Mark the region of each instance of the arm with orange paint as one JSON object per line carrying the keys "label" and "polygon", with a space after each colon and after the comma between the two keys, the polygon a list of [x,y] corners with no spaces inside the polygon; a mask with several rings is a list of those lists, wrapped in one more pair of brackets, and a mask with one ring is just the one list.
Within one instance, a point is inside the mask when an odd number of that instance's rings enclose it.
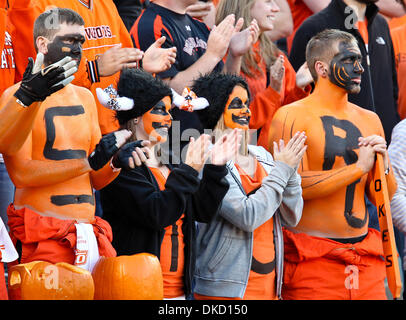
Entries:
{"label": "arm with orange paint", "polygon": [[49,186],[64,182],[90,171],[92,170],[86,158],[78,159],[72,159],[56,161],[50,160],[37,160],[32,158],[33,150],[33,143],[32,134],[30,133],[24,144],[19,151],[12,156],[8,156],[4,155],[4,160],[11,179],[17,188],[25,188]]}
{"label": "arm with orange paint", "polygon": [[299,170],[302,180],[303,197],[305,200],[326,197],[324,196],[330,195],[339,190],[347,186],[361,178],[366,172],[356,163],[340,168],[322,171],[317,171],[309,170],[307,162],[307,155],[305,154],[303,161],[303,165],[299,166]]}
{"label": "arm with orange paint", "polygon": [[34,121],[39,109],[40,103],[38,102],[31,105],[30,108],[23,108],[16,100],[10,93],[14,93],[17,85],[11,87],[4,92],[0,99],[0,153],[5,154],[15,154],[23,144],[30,132]]}

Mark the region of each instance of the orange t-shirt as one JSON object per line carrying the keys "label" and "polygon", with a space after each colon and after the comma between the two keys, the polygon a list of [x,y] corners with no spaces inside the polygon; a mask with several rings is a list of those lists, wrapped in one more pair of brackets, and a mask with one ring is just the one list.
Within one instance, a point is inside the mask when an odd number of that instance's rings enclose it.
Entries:
{"label": "orange t-shirt", "polygon": [[[183,281],[184,271],[184,237],[182,229],[184,214],[182,214],[181,218],[174,224],[165,228],[165,234],[161,246],[160,261],[163,275],[164,287],[164,298],[172,298],[179,297],[184,295],[184,285]],[[161,191],[165,189],[165,184],[167,179],[158,168],[149,167],[156,180]]]}
{"label": "orange t-shirt", "polygon": [[[275,253],[273,227],[273,218],[271,218],[253,232],[253,253],[251,269],[246,290],[244,296],[244,300],[270,300],[277,299],[276,293],[275,272]],[[246,194],[249,194],[257,189],[261,186],[263,178],[265,178],[268,174],[259,162],[255,160],[256,169],[253,178],[249,175],[240,167],[236,163],[236,167],[240,175],[241,181]]]}
{"label": "orange t-shirt", "polygon": [[391,30],[391,32],[396,62],[396,66],[398,78],[399,95],[398,102],[398,112],[401,119],[406,119],[406,24],[398,28]]}
{"label": "orange t-shirt", "polygon": [[[276,292],[275,267],[269,272],[270,266],[275,265],[275,253],[273,229],[273,218],[271,218],[253,232],[253,252],[252,263],[247,286],[243,299],[246,300],[272,300],[277,299]],[[263,180],[268,174],[259,162],[255,159],[255,172],[252,178],[240,167],[236,163],[235,165],[239,173],[244,191],[249,194],[260,187]],[[194,295],[197,300],[239,300],[239,298],[217,297],[207,296],[195,293]],[[270,263],[262,261],[271,261]]]}
{"label": "orange t-shirt", "polygon": [[366,17],[364,21],[357,21],[357,28],[361,35],[365,43],[365,45],[368,45],[369,40],[368,29],[367,30],[368,23],[366,19]]}

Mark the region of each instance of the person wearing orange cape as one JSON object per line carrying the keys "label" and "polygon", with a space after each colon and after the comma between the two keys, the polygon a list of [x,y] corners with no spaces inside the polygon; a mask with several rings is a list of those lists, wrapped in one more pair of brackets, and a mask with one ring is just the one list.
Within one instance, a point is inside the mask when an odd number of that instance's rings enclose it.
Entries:
{"label": "person wearing orange cape", "polygon": [[282,297],[286,299],[342,299],[386,299],[384,281],[386,274],[381,237],[379,231],[368,227],[368,214],[365,202],[365,195],[375,204],[372,171],[376,154],[382,154],[390,199],[397,187],[387,154],[383,128],[378,116],[374,113],[348,102],[348,93],[359,93],[363,68],[361,64],[361,55],[356,40],[351,34],[333,29],[327,29],[314,36],[309,42],[306,49],[306,60],[316,84],[313,93],[308,97],[283,107],[277,111],[271,125],[269,145],[271,149],[281,139],[287,142],[294,131],[306,131],[308,147],[299,167],[302,182],[304,205],[302,218],[295,228],[284,228],[285,254],[285,270]]}

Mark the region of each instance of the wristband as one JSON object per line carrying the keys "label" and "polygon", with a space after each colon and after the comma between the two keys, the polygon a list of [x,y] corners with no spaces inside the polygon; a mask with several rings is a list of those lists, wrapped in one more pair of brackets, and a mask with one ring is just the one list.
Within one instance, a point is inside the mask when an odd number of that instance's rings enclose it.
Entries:
{"label": "wristband", "polygon": [[91,83],[100,82],[100,77],[99,72],[97,59],[92,61],[87,61],[87,68],[88,76],[91,82]]}

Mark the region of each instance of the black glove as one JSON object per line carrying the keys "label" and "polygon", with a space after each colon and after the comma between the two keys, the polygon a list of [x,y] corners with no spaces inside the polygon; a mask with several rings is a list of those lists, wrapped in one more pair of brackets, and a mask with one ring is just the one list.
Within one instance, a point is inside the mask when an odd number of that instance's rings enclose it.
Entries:
{"label": "black glove", "polygon": [[116,137],[114,132],[102,137],[98,144],[96,145],[95,149],[88,158],[88,161],[91,168],[96,171],[100,169],[106,165],[109,161],[116,153],[118,150]]}
{"label": "black glove", "polygon": [[[29,62],[23,76],[22,82],[19,89],[15,92],[14,96],[22,102],[26,107],[37,101],[44,101],[48,96],[61,89],[67,84],[66,82],[60,83],[67,78],[67,76],[71,75],[76,67],[72,68],[72,63],[70,63],[68,67],[66,63],[64,66],[55,65],[51,65],[44,69],[33,74],[32,71],[34,66],[34,62],[33,58],[29,57]],[[68,69],[69,71],[65,73]]]}
{"label": "black glove", "polygon": [[132,153],[137,147],[142,148],[142,144],[143,140],[136,140],[138,141],[128,143],[121,148],[112,159],[112,163],[115,168],[122,168],[127,170],[131,170],[132,169],[129,165],[129,159],[132,158]]}

